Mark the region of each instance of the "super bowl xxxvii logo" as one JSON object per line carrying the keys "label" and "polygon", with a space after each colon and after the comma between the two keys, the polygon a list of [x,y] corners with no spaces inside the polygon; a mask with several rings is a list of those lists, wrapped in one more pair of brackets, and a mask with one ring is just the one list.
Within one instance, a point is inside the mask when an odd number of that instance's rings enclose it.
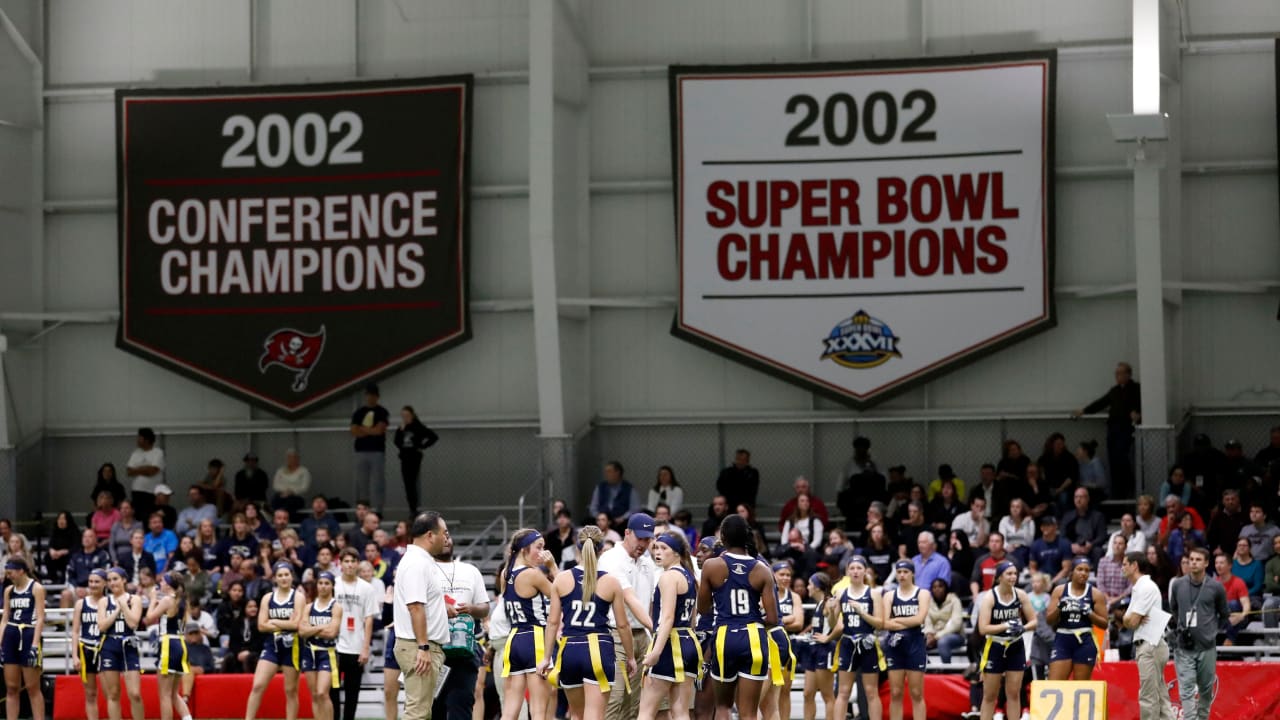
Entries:
{"label": "super bowl xxxvii logo", "polygon": [[859,309],[854,315],[838,323],[823,341],[824,347],[821,360],[830,359],[841,366],[859,369],[871,368],[881,365],[893,357],[901,357],[898,347],[900,338],[896,337],[888,326],[880,320],[872,317],[865,310]]}
{"label": "super bowl xxxvii logo", "polygon": [[264,351],[258,362],[260,371],[265,374],[270,367],[279,366],[295,373],[292,391],[301,393],[307,386],[309,376],[319,360],[327,337],[323,324],[315,334],[308,334],[289,328],[278,329],[270,334],[263,343]]}

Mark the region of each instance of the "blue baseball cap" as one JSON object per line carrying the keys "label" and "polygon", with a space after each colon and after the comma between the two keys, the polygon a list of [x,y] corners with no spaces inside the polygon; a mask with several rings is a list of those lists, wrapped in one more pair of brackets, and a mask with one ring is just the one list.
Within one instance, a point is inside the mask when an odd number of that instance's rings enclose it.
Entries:
{"label": "blue baseball cap", "polygon": [[650,515],[643,513],[637,513],[630,516],[627,527],[637,538],[644,539],[654,538],[654,533],[655,521]]}

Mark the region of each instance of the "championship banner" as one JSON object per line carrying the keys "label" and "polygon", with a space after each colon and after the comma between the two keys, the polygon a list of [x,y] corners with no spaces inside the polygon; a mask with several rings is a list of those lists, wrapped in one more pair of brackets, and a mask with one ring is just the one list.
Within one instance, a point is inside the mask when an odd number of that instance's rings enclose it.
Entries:
{"label": "championship banner", "polygon": [[121,90],[116,93],[121,309],[117,345],[124,350],[287,417],[297,417],[359,385],[466,341],[471,335],[467,298],[468,212],[472,82],[470,75],[415,80],[269,87]]}
{"label": "championship banner", "polygon": [[862,408],[1053,325],[1053,158],[1056,51],[1004,55],[865,63],[749,66],[673,66],[669,72],[679,273],[679,303],[673,334],[799,385]]}

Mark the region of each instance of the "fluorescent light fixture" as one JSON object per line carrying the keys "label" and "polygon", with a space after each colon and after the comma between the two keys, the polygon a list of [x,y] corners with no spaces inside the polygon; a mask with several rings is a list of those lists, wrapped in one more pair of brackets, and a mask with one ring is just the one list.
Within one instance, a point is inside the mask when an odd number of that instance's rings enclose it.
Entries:
{"label": "fluorescent light fixture", "polygon": [[1133,45],[1132,64],[1133,82],[1132,87],[1133,111],[1135,115],[1154,114],[1160,112],[1160,0],[1133,0]]}
{"label": "fluorescent light fixture", "polygon": [[1118,114],[1108,113],[1106,117],[1114,138],[1119,142],[1143,142],[1155,140],[1167,140],[1169,136],[1168,127],[1168,114],[1164,113],[1144,114]]}

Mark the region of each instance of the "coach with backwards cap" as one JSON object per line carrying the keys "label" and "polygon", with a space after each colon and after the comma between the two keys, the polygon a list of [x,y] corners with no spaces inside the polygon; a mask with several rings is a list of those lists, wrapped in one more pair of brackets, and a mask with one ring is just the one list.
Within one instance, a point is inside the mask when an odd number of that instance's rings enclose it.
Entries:
{"label": "coach with backwards cap", "polygon": [[443,552],[448,534],[447,525],[439,512],[425,512],[415,517],[411,529],[412,541],[398,565],[394,590],[394,619],[397,635],[394,655],[403,672],[405,689],[405,708],[403,717],[409,720],[430,720],[435,687],[444,661],[443,646],[449,639],[449,621],[438,569],[432,556]]}
{"label": "coach with backwards cap", "polygon": [[[624,592],[624,599],[628,610],[626,618],[614,618],[615,633],[631,632],[637,668],[649,646],[645,631],[653,629],[649,610],[657,575],[656,565],[648,551],[654,535],[655,522],[652,517],[644,513],[634,513],[628,520],[623,541],[598,557],[597,569],[617,578]],[[616,658],[616,677],[625,679],[630,690],[610,692],[604,718],[608,720],[628,720],[637,716],[639,709],[640,687],[630,687],[633,680],[626,675],[626,658],[619,652]]]}

